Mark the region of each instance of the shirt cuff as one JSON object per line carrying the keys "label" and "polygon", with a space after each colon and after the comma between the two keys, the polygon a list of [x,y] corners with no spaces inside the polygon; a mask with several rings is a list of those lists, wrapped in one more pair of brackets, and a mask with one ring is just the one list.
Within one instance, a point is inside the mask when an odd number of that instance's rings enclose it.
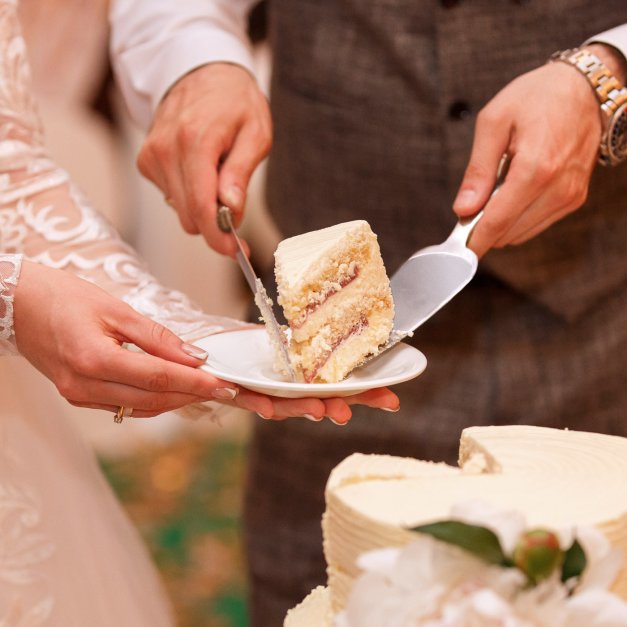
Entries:
{"label": "shirt cuff", "polygon": [[216,30],[208,33],[206,28],[193,31],[186,31],[184,35],[176,35],[163,43],[159,53],[155,55],[154,46],[138,46],[120,55],[118,62],[133,68],[144,67],[144,72],[120,72],[119,76],[122,90],[131,114],[135,121],[145,128],[150,125],[157,107],[170,88],[184,76],[193,70],[210,63],[223,62],[241,66],[254,76],[254,63],[251,48],[237,36],[228,32]]}
{"label": "shirt cuff", "polygon": [[624,24],[596,35],[587,40],[584,45],[592,43],[601,43],[609,45],[617,49],[627,61],[627,24]]}

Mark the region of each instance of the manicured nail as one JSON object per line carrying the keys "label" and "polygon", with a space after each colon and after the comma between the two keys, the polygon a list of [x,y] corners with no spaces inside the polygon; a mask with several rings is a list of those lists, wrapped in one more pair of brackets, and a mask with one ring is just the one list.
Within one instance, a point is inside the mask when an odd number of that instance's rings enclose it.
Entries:
{"label": "manicured nail", "polygon": [[473,207],[477,198],[477,194],[475,190],[469,189],[465,189],[460,191],[453,204],[456,209],[468,209]]}
{"label": "manicured nail", "polygon": [[237,395],[240,389],[236,388],[230,388],[218,388],[213,390],[212,394],[213,398],[220,400],[233,400]]}
{"label": "manicured nail", "polygon": [[305,414],[301,415],[305,418],[311,421],[318,422],[322,420],[323,418],[324,417],[320,417],[318,418],[313,415],[305,413]]}
{"label": "manicured nail", "polygon": [[329,420],[338,426],[346,426],[347,422],[339,422],[334,419],[335,418],[329,417]]}
{"label": "manicured nail", "polygon": [[256,412],[258,416],[264,420],[270,420],[270,418],[265,416],[262,414],[258,412]]}
{"label": "manicured nail", "polygon": [[244,199],[244,195],[241,189],[237,185],[233,185],[229,187],[223,195],[223,199],[228,206],[232,208],[240,208],[243,204]]}
{"label": "manicured nail", "polygon": [[182,343],[181,348],[185,353],[192,357],[201,361],[205,361],[208,356],[207,352],[201,348],[187,343]]}
{"label": "manicured nail", "polygon": [[385,408],[387,407],[381,408],[382,410],[387,412],[394,413],[398,412],[400,409],[400,404],[398,407],[394,409],[392,408]]}

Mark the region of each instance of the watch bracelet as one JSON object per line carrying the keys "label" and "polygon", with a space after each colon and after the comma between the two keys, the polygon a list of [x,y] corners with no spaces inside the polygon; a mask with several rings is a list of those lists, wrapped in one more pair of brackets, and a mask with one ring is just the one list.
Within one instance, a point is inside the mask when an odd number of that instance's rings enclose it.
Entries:
{"label": "watch bracelet", "polygon": [[598,56],[591,52],[577,48],[554,52],[549,58],[548,62],[562,62],[578,70],[586,79],[599,102],[602,127],[602,132],[598,162],[604,166],[615,164],[608,153],[607,138],[608,126],[614,113],[627,101],[627,87],[623,86]]}

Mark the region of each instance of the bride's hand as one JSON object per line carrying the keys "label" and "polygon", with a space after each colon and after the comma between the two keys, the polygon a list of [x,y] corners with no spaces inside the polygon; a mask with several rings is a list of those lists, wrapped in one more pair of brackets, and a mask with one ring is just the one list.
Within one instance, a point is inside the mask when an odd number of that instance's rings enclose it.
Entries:
{"label": "bride's hand", "polygon": [[[216,378],[198,369],[206,357],[202,350],[187,344],[164,327],[140,315],[129,306],[96,286],[66,272],[24,261],[14,301],[14,326],[17,345],[21,354],[54,383],[61,394],[73,405],[115,411],[119,405],[133,408],[133,417],[153,416],[192,403],[209,400],[225,402],[277,419],[292,415],[328,416],[339,422],[346,422],[351,415],[347,403],[356,402],[393,409],[399,404],[396,396],[387,391],[373,391],[352,399],[327,401],[316,399],[275,399],[252,392]],[[122,347],[124,343],[134,343],[146,353],[132,352]]]}

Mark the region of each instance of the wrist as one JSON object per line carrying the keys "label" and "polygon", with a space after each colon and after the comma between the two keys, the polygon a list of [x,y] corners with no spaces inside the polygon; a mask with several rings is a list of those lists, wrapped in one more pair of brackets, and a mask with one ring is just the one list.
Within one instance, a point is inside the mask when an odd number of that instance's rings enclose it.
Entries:
{"label": "wrist", "polygon": [[553,54],[549,60],[564,63],[571,66],[585,76],[594,92],[600,106],[602,130],[599,148],[599,162],[603,165],[615,165],[627,159],[627,89],[624,84],[624,64],[618,51],[603,44],[592,44],[584,48],[559,51]]}

